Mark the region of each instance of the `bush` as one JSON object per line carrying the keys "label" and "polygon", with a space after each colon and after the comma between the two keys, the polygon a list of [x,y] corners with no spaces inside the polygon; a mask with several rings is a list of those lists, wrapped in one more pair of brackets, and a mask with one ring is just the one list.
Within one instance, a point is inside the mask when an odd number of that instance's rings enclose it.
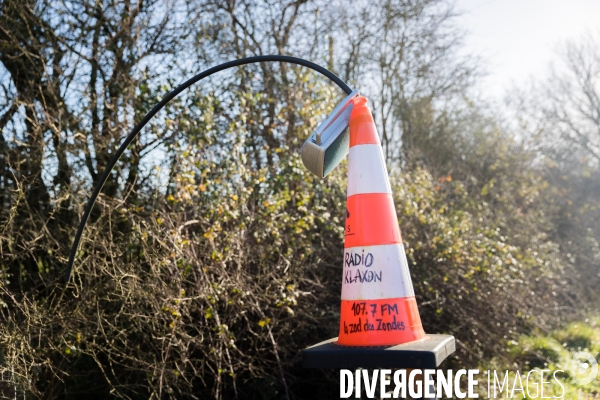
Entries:
{"label": "bush", "polygon": [[[192,396],[281,398],[286,391],[300,397],[317,392],[327,396],[338,386],[317,372],[300,369],[300,349],[335,335],[338,328],[345,192],[345,165],[323,182],[305,172],[297,155],[284,148],[278,151],[279,168],[255,170],[246,166],[240,140],[236,141],[218,159],[207,157],[208,148],[182,148],[175,186],[163,197],[138,197],[136,205],[102,199],[102,216],[88,226],[72,284],[64,290],[53,260],[66,260],[68,246],[40,240],[27,242],[26,230],[15,235],[15,252],[4,255],[14,263],[22,262],[25,245],[32,254],[40,254],[35,274],[6,275],[2,290],[4,324],[0,328],[4,373],[18,390],[42,397],[90,395],[141,398],[151,396],[180,398]],[[454,360],[461,365],[474,365],[485,357],[506,353],[508,341],[526,332],[558,323],[567,306],[578,300],[569,277],[572,266],[561,262],[557,247],[540,235],[522,249],[496,221],[500,216],[486,202],[471,198],[462,183],[447,177],[435,179],[424,170],[392,174],[394,194],[421,313],[427,333],[453,333],[460,343]],[[523,188],[525,194],[536,190]]]}

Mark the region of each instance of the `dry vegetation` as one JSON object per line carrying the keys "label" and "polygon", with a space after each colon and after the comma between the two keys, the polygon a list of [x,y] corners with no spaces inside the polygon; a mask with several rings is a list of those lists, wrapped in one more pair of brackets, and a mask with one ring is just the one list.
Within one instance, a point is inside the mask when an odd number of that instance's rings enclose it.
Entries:
{"label": "dry vegetation", "polygon": [[[521,139],[485,106],[468,98],[477,67],[455,55],[461,40],[446,1],[382,1],[379,8],[360,3],[350,11],[324,2],[210,1],[89,2],[80,0],[58,2],[5,0],[0,7],[0,129],[0,253],[0,396],[7,398],[77,399],[82,398],[328,398],[338,395],[335,371],[310,371],[300,368],[300,349],[338,333],[345,190],[345,164],[322,182],[306,173],[296,153],[300,145],[342,94],[302,68],[273,64],[248,67],[195,87],[172,103],[134,143],[105,187],[86,230],[71,284],[62,281],[69,248],[87,196],[122,137],[170,88],[204,66],[248,55],[279,53],[302,56],[329,66],[350,82],[359,83],[372,102],[390,166],[399,221],[406,243],[413,280],[426,332],[454,333],[460,346],[451,362],[466,368],[492,357],[498,363],[515,361],[509,342],[532,332],[550,332],[596,305],[600,255],[598,162],[591,157],[600,137],[587,115],[560,114],[585,124],[588,141],[578,148],[565,124],[544,125],[554,100],[534,93],[527,101],[527,131],[535,134]],[[590,76],[569,87],[573,92],[597,93],[598,63]],[[595,48],[574,46],[583,54]]]}

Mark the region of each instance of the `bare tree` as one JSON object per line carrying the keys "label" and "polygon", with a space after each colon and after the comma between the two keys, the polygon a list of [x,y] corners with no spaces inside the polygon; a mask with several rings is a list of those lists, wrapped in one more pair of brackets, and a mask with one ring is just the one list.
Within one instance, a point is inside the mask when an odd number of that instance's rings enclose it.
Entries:
{"label": "bare tree", "polygon": [[572,157],[589,159],[597,165],[600,161],[600,36],[589,33],[578,40],[566,42],[560,50],[560,59],[562,63],[559,68],[553,69],[549,78],[542,84],[538,103],[541,118],[543,118],[547,141],[547,149],[553,148],[555,157],[561,160]]}
{"label": "bare tree", "polygon": [[456,14],[452,3],[444,0],[409,1],[389,0],[360,2],[349,8],[340,6],[340,48],[337,53],[341,64],[340,70],[346,78],[360,83],[361,88],[373,102],[374,114],[377,120],[386,156],[390,162],[406,161],[409,156],[417,160],[433,141],[436,119],[441,116],[448,102],[461,97],[473,83],[477,66],[476,58],[458,56],[464,34],[455,23]]}
{"label": "bare tree", "polygon": [[[440,136],[435,136],[437,122],[451,101],[459,99],[472,84],[476,73],[476,60],[471,57],[460,57],[458,53],[464,32],[456,27],[453,4],[445,0],[404,1],[400,0],[353,1],[351,8],[346,1],[291,1],[281,2],[259,1],[199,1],[198,9],[212,10],[198,15],[204,39],[199,44],[205,52],[218,59],[274,53],[306,57],[329,66],[346,80],[355,85],[371,100],[388,160],[392,163],[406,160],[409,153],[413,159],[421,159],[431,144],[440,141]],[[240,80],[240,91],[257,90],[265,95],[264,106],[255,105],[256,115],[250,119],[268,122],[260,128],[248,126],[259,149],[263,143],[272,148],[293,142],[295,138],[292,127],[303,122],[296,119],[297,98],[302,91],[294,75],[299,76],[301,69],[281,64],[245,67]],[[285,110],[287,127],[285,132],[272,123],[281,110]],[[266,101],[274,98],[285,99],[281,105]],[[447,137],[452,132],[444,132]]]}
{"label": "bare tree", "polygon": [[520,119],[525,143],[538,153],[537,162],[543,167],[545,179],[558,191],[555,201],[557,209],[549,214],[557,228],[553,233],[553,239],[560,243],[565,252],[573,257],[581,274],[586,280],[593,281],[600,275],[598,244],[600,229],[597,222],[600,217],[598,202],[600,193],[600,35],[588,32],[579,38],[567,41],[557,48],[558,62],[550,67],[548,76],[534,81],[530,90],[521,92],[511,99]]}
{"label": "bare tree", "polygon": [[[44,160],[50,159],[56,166],[52,182],[65,195],[69,190],[75,169],[81,180],[79,164],[83,165],[91,182],[95,183],[124,134],[144,111],[134,100],[143,98],[154,74],[160,71],[169,55],[177,51],[186,34],[184,27],[174,25],[182,6],[175,1],[123,1],[106,3],[99,1],[75,1],[55,2],[37,1],[23,2],[5,1],[2,5],[0,36],[0,61],[8,73],[4,76],[14,90],[12,104],[1,117],[5,144],[8,126],[13,126],[12,137],[20,138],[29,155],[26,164],[13,160],[20,170],[19,174],[32,178],[29,198],[47,202],[49,198],[41,178]],[[139,168],[143,150],[153,142],[137,140],[131,148],[125,161],[105,186],[104,192],[112,196],[117,193],[118,183],[121,179],[130,191],[139,180]],[[24,111],[24,128],[9,124],[21,106]],[[123,168],[127,174],[121,177]]]}

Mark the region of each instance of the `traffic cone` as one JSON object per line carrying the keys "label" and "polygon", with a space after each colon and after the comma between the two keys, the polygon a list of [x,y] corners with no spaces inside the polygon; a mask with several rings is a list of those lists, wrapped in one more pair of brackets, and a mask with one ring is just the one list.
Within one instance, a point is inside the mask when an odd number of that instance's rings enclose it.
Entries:
{"label": "traffic cone", "polygon": [[349,122],[350,140],[348,175],[347,207],[344,244],[344,259],[339,336],[336,344],[347,346],[381,346],[401,344],[425,338],[418,310],[390,187],[389,179],[378,134],[366,98],[360,96],[352,99],[353,107]]}

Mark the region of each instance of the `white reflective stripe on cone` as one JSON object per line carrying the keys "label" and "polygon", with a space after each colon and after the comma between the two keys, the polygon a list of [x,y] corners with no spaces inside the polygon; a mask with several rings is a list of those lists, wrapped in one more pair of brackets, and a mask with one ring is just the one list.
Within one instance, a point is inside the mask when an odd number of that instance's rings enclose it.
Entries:
{"label": "white reflective stripe on cone", "polygon": [[360,246],[344,249],[344,255],[341,300],[356,300],[393,298],[414,296],[414,292],[403,244],[390,244],[392,245]]}
{"label": "white reflective stripe on cone", "polygon": [[380,144],[364,144],[354,146],[349,149],[348,180],[348,185],[347,196],[351,196],[356,194],[373,193],[391,193],[391,189],[387,169],[384,162],[383,153]]}

